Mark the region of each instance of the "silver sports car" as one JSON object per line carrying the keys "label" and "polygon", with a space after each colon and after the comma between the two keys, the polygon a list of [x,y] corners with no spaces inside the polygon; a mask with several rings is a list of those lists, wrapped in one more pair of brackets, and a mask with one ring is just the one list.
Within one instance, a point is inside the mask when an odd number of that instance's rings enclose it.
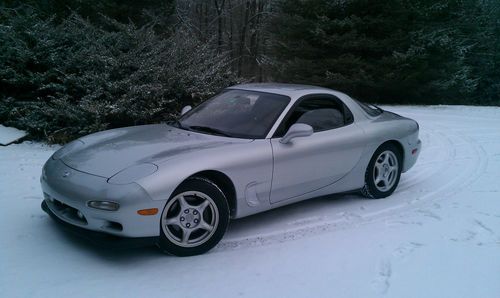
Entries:
{"label": "silver sports car", "polygon": [[230,219],[239,218],[300,201],[329,194],[359,191],[368,198],[384,198],[393,193],[397,186],[401,175],[414,165],[420,152],[419,125],[415,121],[364,103],[359,102],[340,92],[320,87],[282,84],[245,84],[231,87],[194,108],[185,107],[179,120],[168,124],[147,125],[115,129],[92,134],[73,141],[56,152],[44,165],[41,180],[44,197],[42,208],[65,228],[92,239],[116,245],[155,243],[165,252],[180,256],[200,254],[212,249],[223,237]]}

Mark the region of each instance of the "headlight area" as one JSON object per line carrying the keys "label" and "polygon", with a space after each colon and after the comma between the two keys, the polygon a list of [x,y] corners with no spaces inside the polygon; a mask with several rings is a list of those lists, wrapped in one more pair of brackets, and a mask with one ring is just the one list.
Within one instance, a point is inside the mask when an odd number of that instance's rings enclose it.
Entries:
{"label": "headlight area", "polygon": [[132,183],[140,179],[148,176],[154,173],[158,170],[158,166],[154,164],[150,163],[144,163],[142,164],[134,165],[127,168],[119,172],[108,179],[107,182],[111,184],[115,184],[120,185]]}

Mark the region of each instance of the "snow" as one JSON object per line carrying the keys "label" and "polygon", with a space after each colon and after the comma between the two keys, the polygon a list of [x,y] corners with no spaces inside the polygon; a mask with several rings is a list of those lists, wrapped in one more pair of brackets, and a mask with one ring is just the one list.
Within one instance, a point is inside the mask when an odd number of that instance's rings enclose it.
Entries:
{"label": "snow", "polygon": [[0,124],[0,145],[7,145],[20,139],[26,136],[26,132],[23,131],[12,127],[6,127]]}
{"label": "snow", "polygon": [[369,200],[353,195],[333,196],[307,201],[232,222],[228,232],[218,247],[204,255],[186,258],[164,256],[154,248],[115,251],[92,246],[86,242],[63,233],[40,208],[42,197],[38,179],[42,165],[57,147],[27,142],[0,148],[0,198],[2,205],[0,212],[0,292],[2,297],[90,297],[159,297],[345,297],[500,297],[500,125],[500,108],[452,106],[392,106],[385,108],[419,121],[423,146],[419,161],[408,173],[403,174],[398,190],[387,199]]}

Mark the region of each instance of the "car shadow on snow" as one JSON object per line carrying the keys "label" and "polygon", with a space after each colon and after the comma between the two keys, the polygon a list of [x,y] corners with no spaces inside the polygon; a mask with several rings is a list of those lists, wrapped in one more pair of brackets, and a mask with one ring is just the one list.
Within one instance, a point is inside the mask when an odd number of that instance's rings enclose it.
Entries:
{"label": "car shadow on snow", "polygon": [[95,256],[105,261],[113,263],[142,261],[148,258],[156,258],[160,256],[165,256],[157,247],[153,245],[138,247],[121,247],[100,245],[74,234],[64,230],[55,222],[49,218],[47,219],[51,221],[50,224],[53,228],[54,232],[60,237],[60,241],[67,245],[69,250],[80,251],[87,255],[90,254]]}

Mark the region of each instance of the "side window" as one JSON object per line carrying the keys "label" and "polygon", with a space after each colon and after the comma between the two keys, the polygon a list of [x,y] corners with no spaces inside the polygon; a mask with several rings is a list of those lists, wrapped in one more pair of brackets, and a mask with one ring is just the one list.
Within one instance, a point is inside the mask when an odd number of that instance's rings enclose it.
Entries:
{"label": "side window", "polygon": [[353,119],[351,112],[347,108],[341,101],[333,97],[327,96],[320,96],[303,99],[298,105],[294,107],[292,112],[285,119],[276,132],[275,137],[282,137],[294,123],[302,123],[307,124],[313,127],[314,132],[322,131],[337,128],[352,123]]}

